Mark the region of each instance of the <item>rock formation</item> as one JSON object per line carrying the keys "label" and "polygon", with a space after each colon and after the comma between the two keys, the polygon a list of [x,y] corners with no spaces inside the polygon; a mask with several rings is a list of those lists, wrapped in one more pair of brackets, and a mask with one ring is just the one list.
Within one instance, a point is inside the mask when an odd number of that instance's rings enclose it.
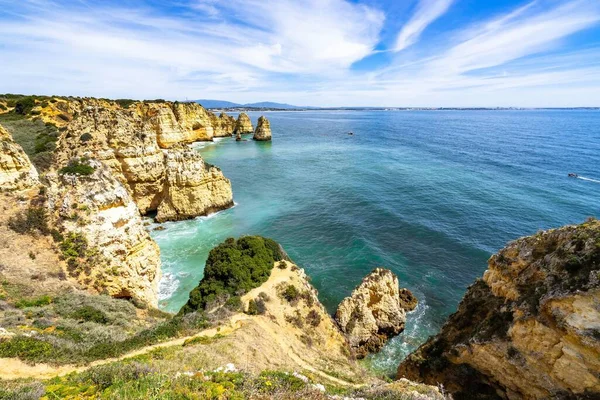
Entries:
{"label": "rock formation", "polygon": [[199,215],[205,215],[233,206],[231,183],[225,178],[220,170],[216,167],[205,163],[197,152],[191,149],[184,149],[176,151],[167,151],[166,156],[166,171],[165,188],[162,194],[163,198],[158,208],[156,219],[159,222],[192,218]]}
{"label": "rock formation", "polygon": [[86,100],[77,117],[67,127],[63,138],[59,142],[56,156],[58,166],[63,165],[71,158],[84,156],[96,158],[112,169],[116,176],[130,191],[142,214],[157,211],[156,219],[161,221],[191,218],[230,207],[233,203],[230,183],[218,169],[205,168],[202,157],[184,144],[210,132],[212,139],[212,128],[200,127],[193,125],[208,122],[203,120],[206,112],[196,103],[182,103],[171,105],[167,103],[139,103],[124,110],[108,102]]}
{"label": "rock formation", "polygon": [[236,122],[235,118],[223,112],[218,117],[211,113],[213,123],[214,133],[214,137],[228,137],[232,136],[235,128]]}
{"label": "rock formation", "polygon": [[64,252],[68,248],[78,253],[68,263],[69,274],[83,284],[115,297],[126,298],[135,298],[157,308],[157,294],[161,271],[160,255],[158,246],[150,237],[143,225],[139,211],[128,191],[121,182],[117,180],[111,170],[98,161],[92,160],[76,161],[91,167],[94,171],[89,175],[81,175],[74,173],[58,173],[48,174],[48,207],[52,213],[55,226],[67,240],[61,243]]}
{"label": "rock formation", "polygon": [[38,173],[23,150],[21,146],[15,143],[8,131],[0,125],[0,190],[21,190],[28,189],[39,184]]}
{"label": "rock formation", "polygon": [[271,131],[270,124],[267,118],[261,115],[258,120],[257,126],[254,134],[253,139],[257,141],[271,141]]}
{"label": "rock formation", "polygon": [[569,226],[544,232],[512,242],[489,260],[489,267],[482,279],[477,281],[469,288],[456,313],[451,315],[438,335],[430,339],[399,366],[398,376],[430,383],[440,383],[458,399],[471,399],[476,392],[479,399],[585,399],[600,398],[600,222],[592,220],[578,226]]}
{"label": "rock formation", "polygon": [[363,279],[362,283],[354,289],[350,297],[345,298],[338,307],[335,318],[340,328],[346,335],[351,346],[355,351],[358,358],[364,358],[368,353],[377,351],[384,345],[388,338],[395,336],[404,330],[406,312],[415,308],[416,300],[410,291],[402,288],[402,297],[399,286],[398,279],[391,271],[381,268],[377,268]]}
{"label": "rock formation", "polygon": [[236,122],[234,133],[235,134],[246,134],[253,133],[254,130],[250,119],[247,114],[242,112],[243,113],[240,113]]}

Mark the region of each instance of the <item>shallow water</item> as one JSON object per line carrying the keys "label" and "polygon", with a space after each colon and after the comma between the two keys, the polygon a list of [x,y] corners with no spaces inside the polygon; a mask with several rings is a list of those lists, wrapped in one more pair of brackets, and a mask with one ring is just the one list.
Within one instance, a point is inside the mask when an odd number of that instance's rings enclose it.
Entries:
{"label": "shallow water", "polygon": [[[275,136],[272,144],[228,139],[196,145],[206,161],[218,165],[232,182],[236,207],[217,214],[189,221],[162,224],[167,230],[151,232],[161,249],[165,277],[161,283],[161,308],[177,312],[201,277],[208,251],[227,237],[254,234],[269,236],[282,244],[295,262],[306,269],[320,293],[320,299],[330,311],[377,265],[392,269],[400,278],[401,286],[410,288],[421,301],[416,311],[409,315],[405,332],[390,342],[383,351],[368,360],[376,370],[392,374],[401,359],[441,327],[446,317],[455,310],[467,286],[485,271],[487,258],[510,240],[544,229],[582,221],[589,216],[600,216],[600,111],[401,111],[267,112]],[[569,171],[589,180],[567,178]],[[254,124],[260,114],[250,113]]]}

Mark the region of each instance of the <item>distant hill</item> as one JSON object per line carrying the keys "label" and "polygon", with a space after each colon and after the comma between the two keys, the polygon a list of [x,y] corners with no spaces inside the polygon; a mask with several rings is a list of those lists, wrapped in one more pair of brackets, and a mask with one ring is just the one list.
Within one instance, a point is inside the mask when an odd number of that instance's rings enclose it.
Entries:
{"label": "distant hill", "polygon": [[229,101],[217,100],[205,99],[201,99],[199,100],[195,100],[195,102],[201,104],[203,107],[208,108],[228,108],[239,107],[243,106],[242,104],[230,102]]}
{"label": "distant hill", "polygon": [[243,104],[220,100],[204,99],[196,100],[194,101],[206,108],[236,108],[240,107],[259,108],[284,109],[295,109],[312,108],[310,107],[301,107],[293,105],[283,103],[269,102],[260,102]]}

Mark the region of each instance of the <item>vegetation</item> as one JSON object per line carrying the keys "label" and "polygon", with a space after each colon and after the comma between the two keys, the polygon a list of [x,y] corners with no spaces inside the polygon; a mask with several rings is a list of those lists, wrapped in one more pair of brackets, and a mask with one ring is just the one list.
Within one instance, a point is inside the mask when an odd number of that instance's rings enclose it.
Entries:
{"label": "vegetation", "polygon": [[239,296],[259,286],[268,279],[275,262],[283,260],[286,256],[278,244],[273,240],[257,236],[246,236],[237,240],[230,238],[213,249],[209,253],[204,272],[204,276],[197,287],[192,290],[188,303],[181,309],[180,315],[198,310],[204,310],[208,307],[219,306],[227,304],[234,307],[239,307]]}
{"label": "vegetation", "polygon": [[44,207],[42,206],[35,206],[31,205],[25,212],[15,215],[9,219],[8,224],[9,228],[14,231],[21,234],[28,234],[38,232],[45,235],[51,232],[48,225],[48,216]]}
{"label": "vegetation", "polygon": [[27,115],[31,113],[32,109],[36,106],[35,98],[31,96],[27,96],[29,97],[24,97],[16,101],[14,111],[17,114],[23,115]]}
{"label": "vegetation", "polygon": [[55,150],[58,137],[58,131],[55,125],[45,123],[39,119],[31,120],[20,114],[11,112],[9,113],[0,114],[0,123],[9,130],[13,138],[23,149],[38,170],[43,171],[47,170],[51,164],[53,151]]}
{"label": "vegetation", "polygon": [[291,285],[287,285],[285,289],[281,292],[281,297],[291,303],[292,303],[298,300],[300,296],[300,292],[298,290],[295,286],[290,284]]}
{"label": "vegetation", "polygon": [[86,160],[80,159],[72,159],[68,165],[60,169],[59,172],[61,174],[70,174],[82,176],[88,176],[94,173],[95,168],[86,163]]}

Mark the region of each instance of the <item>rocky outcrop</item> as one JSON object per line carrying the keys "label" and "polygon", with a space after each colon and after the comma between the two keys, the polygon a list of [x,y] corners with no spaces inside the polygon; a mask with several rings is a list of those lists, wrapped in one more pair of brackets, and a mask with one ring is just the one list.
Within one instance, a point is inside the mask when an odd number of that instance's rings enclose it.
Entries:
{"label": "rocky outcrop", "polygon": [[254,134],[253,139],[257,141],[271,141],[271,131],[270,124],[267,118],[261,115],[258,120],[257,126]]}
{"label": "rocky outcrop", "polygon": [[[116,107],[113,103],[88,100],[73,121],[67,126],[64,136],[60,139],[57,154],[57,166],[64,165],[70,158],[86,156],[96,158],[111,168],[116,176],[129,190],[141,213],[157,212],[157,220],[192,218],[229,207],[233,204],[230,182],[216,169],[205,168],[202,157],[184,144],[198,138],[201,130],[203,135],[210,131],[203,125],[194,129],[194,123],[206,123],[210,118],[204,120],[206,111],[195,103],[139,103],[126,109]],[[178,145],[174,140],[182,140]]]}
{"label": "rocky outcrop", "polygon": [[220,135],[214,135],[217,136],[231,136],[234,132],[236,124],[236,121],[234,117],[222,112],[219,117],[220,121],[221,128],[222,134]]}
{"label": "rocky outcrop", "polygon": [[15,142],[7,130],[0,126],[0,190],[4,191],[21,190],[27,189],[39,185],[39,181],[38,174],[35,168],[32,164],[20,145]]}
{"label": "rocky outcrop", "polygon": [[116,179],[112,171],[100,162],[93,160],[76,160],[74,165],[92,167],[90,175],[69,172],[51,173],[47,176],[49,183],[47,192],[48,204],[55,226],[63,238],[60,246],[67,261],[69,274],[86,286],[119,298],[135,298],[155,307],[157,306],[157,291],[161,273],[159,248],[144,228],[138,208],[124,185]]}
{"label": "rocky outcrop", "polygon": [[400,291],[398,279],[391,271],[381,268],[377,268],[363,279],[362,283],[354,289],[351,295],[343,300],[336,311],[335,318],[341,330],[347,337],[351,347],[355,350],[357,358],[364,358],[368,353],[378,351],[384,345],[387,340],[403,331],[406,318],[406,312],[415,308],[416,300],[410,291],[402,288],[402,296]]}
{"label": "rocky outcrop", "polygon": [[242,112],[239,115],[235,125],[234,134],[248,134],[253,133],[254,130],[250,119],[247,114]]}
{"label": "rocky outcrop", "polygon": [[488,268],[483,277],[469,288],[456,313],[451,315],[439,334],[429,340],[399,366],[398,376],[430,383],[440,383],[458,399],[472,398],[474,392],[481,399],[590,399],[600,397],[600,222],[591,220],[579,226],[569,226],[536,234],[513,242],[490,258]]}
{"label": "rocky outcrop", "polygon": [[188,148],[174,151],[170,149],[166,154],[166,171],[165,188],[162,194],[162,201],[158,207],[156,219],[159,222],[186,219],[208,214],[231,207],[233,203],[233,196],[230,182],[217,167],[207,164],[196,151]]}

